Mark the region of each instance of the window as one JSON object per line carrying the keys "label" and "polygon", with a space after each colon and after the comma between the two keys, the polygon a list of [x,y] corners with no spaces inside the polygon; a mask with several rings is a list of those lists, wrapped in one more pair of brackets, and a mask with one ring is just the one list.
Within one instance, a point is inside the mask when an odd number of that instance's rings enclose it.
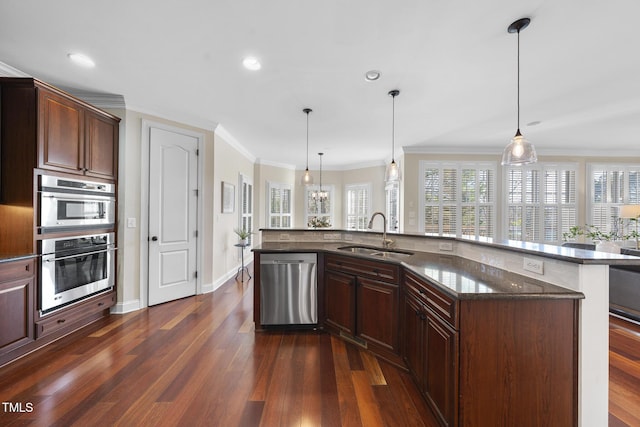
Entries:
{"label": "window", "polygon": [[322,190],[326,192],[328,196],[324,201],[317,200],[312,197],[312,193],[319,190],[319,185],[306,186],[306,207],[305,218],[308,228],[315,228],[332,227],[334,224],[333,210],[334,190],[333,186],[323,186]]}
{"label": "window", "polygon": [[267,211],[267,223],[269,228],[292,228],[292,194],[291,185],[286,184],[274,183],[269,182],[267,185],[268,202]]}
{"label": "window", "polygon": [[496,209],[495,188],[496,163],[462,162],[454,163],[432,162],[421,162],[420,166],[421,186],[421,210],[423,214],[421,220],[421,227],[425,234],[452,236],[471,236],[494,237]]}
{"label": "window", "polygon": [[537,163],[538,164],[505,168],[506,211],[505,216],[506,221],[505,234],[508,239],[524,241],[557,244],[562,240],[562,234],[577,223],[576,164],[559,164]]}
{"label": "window", "polygon": [[371,184],[355,184],[345,186],[346,208],[346,215],[345,222],[347,230],[365,230],[367,228],[371,213]]}
{"label": "window", "polygon": [[387,220],[387,232],[399,232],[399,221],[400,209],[399,196],[400,192],[399,187],[399,182],[390,182],[385,185],[385,208]]}
{"label": "window", "polygon": [[[240,189],[241,205],[239,222],[240,224],[239,228],[249,231],[253,231],[253,223],[252,219],[253,215],[253,201],[252,184],[249,180],[249,178],[241,174],[239,179],[240,183]],[[252,234],[249,237],[249,244],[252,245]]]}
{"label": "window", "polygon": [[615,165],[589,164],[588,169],[589,180],[588,189],[587,223],[597,227],[604,232],[618,231],[618,206],[626,204],[640,204],[640,165]]}

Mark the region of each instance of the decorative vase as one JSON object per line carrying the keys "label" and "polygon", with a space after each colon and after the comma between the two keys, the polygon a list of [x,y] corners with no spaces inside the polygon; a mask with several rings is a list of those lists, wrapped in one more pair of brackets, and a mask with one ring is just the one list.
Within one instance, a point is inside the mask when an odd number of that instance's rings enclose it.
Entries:
{"label": "decorative vase", "polygon": [[614,242],[612,241],[602,241],[596,245],[596,251],[620,254],[620,246]]}

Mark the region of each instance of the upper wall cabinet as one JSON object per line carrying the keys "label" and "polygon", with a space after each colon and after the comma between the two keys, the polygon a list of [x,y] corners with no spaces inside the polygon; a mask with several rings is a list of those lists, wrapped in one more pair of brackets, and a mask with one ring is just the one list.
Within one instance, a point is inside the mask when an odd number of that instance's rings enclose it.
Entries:
{"label": "upper wall cabinet", "polygon": [[115,179],[117,174],[118,121],[102,112],[87,107],[68,97],[42,88],[38,88],[39,97],[38,132],[38,167],[47,169],[108,179]]}
{"label": "upper wall cabinet", "polygon": [[32,78],[0,78],[2,126],[3,163],[19,161],[25,171],[32,167],[111,180],[115,180],[117,176],[119,118],[96,108],[56,88]]}

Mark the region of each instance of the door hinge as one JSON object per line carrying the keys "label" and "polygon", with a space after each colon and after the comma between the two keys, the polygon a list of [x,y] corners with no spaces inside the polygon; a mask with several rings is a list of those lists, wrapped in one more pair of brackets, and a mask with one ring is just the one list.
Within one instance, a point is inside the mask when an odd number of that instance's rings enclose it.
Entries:
{"label": "door hinge", "polygon": [[196,156],[199,156],[199,149],[196,149]]}
{"label": "door hinge", "polygon": [[194,192],[196,197],[199,197],[199,189],[195,189]]}
{"label": "door hinge", "polygon": [[198,230],[195,230],[195,237],[198,238]]}
{"label": "door hinge", "polygon": [[195,271],[194,275],[197,280],[198,277],[198,273],[199,272]]}

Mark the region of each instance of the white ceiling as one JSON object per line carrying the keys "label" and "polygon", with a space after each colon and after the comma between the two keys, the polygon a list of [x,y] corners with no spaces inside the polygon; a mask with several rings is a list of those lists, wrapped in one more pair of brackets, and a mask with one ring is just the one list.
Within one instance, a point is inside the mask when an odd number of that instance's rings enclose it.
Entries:
{"label": "white ceiling", "polygon": [[[499,154],[516,130],[516,62],[517,36],[505,31],[510,23],[524,16],[532,17],[531,25],[521,33],[521,132],[537,147],[539,154],[640,155],[640,32],[637,28],[640,4],[637,0],[484,0],[346,0],[185,0],[181,1],[133,0],[88,1],[84,0],[3,0],[0,4],[0,61],[54,85],[81,90],[122,95],[128,108],[212,129],[218,123],[258,160],[305,168],[306,106],[314,110],[309,119],[310,167],[317,168],[319,150],[325,152],[323,168],[344,168],[388,162],[391,156],[391,88],[401,90],[396,100],[396,147],[414,151]],[[78,68],[67,59],[68,52],[82,52],[92,57],[97,65],[92,69]],[[258,56],[264,68],[256,73],[244,69],[240,62],[248,54]],[[383,76],[376,82],[364,82],[365,71],[378,68]]]}

